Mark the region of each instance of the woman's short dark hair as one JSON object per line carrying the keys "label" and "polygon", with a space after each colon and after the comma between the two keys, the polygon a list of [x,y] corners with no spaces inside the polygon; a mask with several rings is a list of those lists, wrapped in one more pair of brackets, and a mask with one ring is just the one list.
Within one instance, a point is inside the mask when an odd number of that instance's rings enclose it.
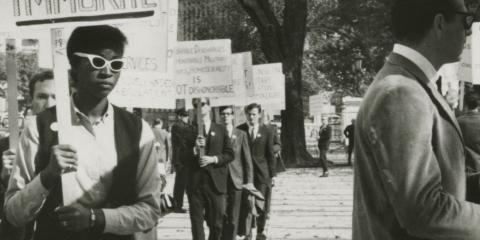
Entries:
{"label": "woman's short dark hair", "polygon": [[100,51],[104,49],[112,49],[118,53],[123,55],[125,46],[127,43],[127,39],[125,35],[117,28],[112,26],[106,25],[98,25],[96,26],[87,26],[77,27],[72,33],[68,41],[67,46],[67,56],[71,66],[75,66],[79,60],[74,54],[75,52],[94,53]]}
{"label": "woman's short dark hair", "polygon": [[407,41],[417,43],[423,39],[428,31],[433,25],[434,17],[438,14],[442,14],[447,21],[452,21],[456,7],[453,0],[394,0],[391,10],[391,18],[393,34],[396,40]]}

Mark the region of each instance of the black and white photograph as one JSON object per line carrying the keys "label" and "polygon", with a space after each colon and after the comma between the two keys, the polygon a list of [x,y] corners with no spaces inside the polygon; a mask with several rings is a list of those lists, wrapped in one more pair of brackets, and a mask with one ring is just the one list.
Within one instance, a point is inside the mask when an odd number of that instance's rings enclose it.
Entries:
{"label": "black and white photograph", "polygon": [[0,240],[392,240],[480,240],[480,0],[0,0]]}

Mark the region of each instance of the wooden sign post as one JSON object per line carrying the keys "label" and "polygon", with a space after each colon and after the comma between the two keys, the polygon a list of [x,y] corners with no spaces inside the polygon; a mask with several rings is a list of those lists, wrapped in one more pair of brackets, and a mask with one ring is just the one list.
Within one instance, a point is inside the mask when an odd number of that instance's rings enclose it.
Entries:
{"label": "wooden sign post", "polygon": [[[61,144],[70,144],[71,135],[69,134],[72,122],[71,117],[71,106],[69,94],[69,78],[67,69],[69,68],[67,64],[68,62],[64,53],[66,46],[66,40],[64,36],[64,29],[60,28],[51,29],[51,34],[53,63],[53,67],[55,86],[57,118],[57,127],[51,127],[57,130],[60,145]],[[66,206],[74,203],[77,197],[77,189],[70,187],[62,187],[63,203]],[[62,186],[75,186],[75,172],[62,174]]]}
{"label": "wooden sign post", "polygon": [[[195,98],[191,100],[195,108],[196,117],[197,123],[197,135],[200,137],[202,137],[207,138],[205,137],[203,129],[204,129],[204,125],[203,121],[201,105],[201,98]],[[199,151],[198,153],[199,157],[203,157],[205,154],[205,149],[206,148],[202,147],[198,149]]]}
{"label": "wooden sign post", "polygon": [[15,39],[7,39],[6,44],[6,65],[8,88],[7,100],[8,102],[8,109],[9,131],[9,140],[10,148],[14,149],[17,146],[19,137],[18,112],[18,104],[17,95],[18,97],[17,75],[16,54]]}

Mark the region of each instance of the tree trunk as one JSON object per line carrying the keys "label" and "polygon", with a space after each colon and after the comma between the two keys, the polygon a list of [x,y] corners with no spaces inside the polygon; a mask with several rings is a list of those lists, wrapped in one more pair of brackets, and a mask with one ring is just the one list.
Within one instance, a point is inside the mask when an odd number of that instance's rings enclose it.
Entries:
{"label": "tree trunk", "polygon": [[306,33],[307,9],[307,0],[285,0],[283,25],[280,25],[268,0],[237,0],[249,15],[260,33],[261,41],[261,48],[269,62],[281,62],[283,65],[283,71],[285,75],[286,85],[286,110],[282,112],[282,153],[288,165],[298,165],[313,161],[306,149],[302,93],[302,78],[303,50]]}

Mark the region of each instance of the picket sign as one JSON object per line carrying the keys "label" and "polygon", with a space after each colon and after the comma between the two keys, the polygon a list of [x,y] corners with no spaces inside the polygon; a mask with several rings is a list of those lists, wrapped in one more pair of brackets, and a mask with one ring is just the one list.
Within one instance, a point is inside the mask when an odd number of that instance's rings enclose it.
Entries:
{"label": "picket sign", "polygon": [[[67,28],[90,25],[111,24],[127,24],[142,21],[157,21],[160,28],[164,28],[169,33],[168,40],[164,41],[166,50],[162,52],[164,57],[170,56],[170,61],[160,61],[158,71],[152,71],[151,75],[159,76],[160,71],[163,75],[144,86],[149,86],[153,84],[167,89],[173,78],[168,73],[167,69],[173,67],[173,44],[176,39],[176,23],[178,4],[178,0],[143,0],[121,1],[99,0],[58,1],[50,0],[41,1],[33,0],[14,0],[3,2],[0,11],[0,31],[4,32],[29,31],[44,29],[50,29],[53,63],[53,71],[55,76],[57,107],[57,122],[50,127],[58,131],[60,144],[69,144],[69,134],[72,123],[71,116],[72,111],[70,102],[68,81],[69,75],[67,70],[69,67],[65,52],[68,33]],[[78,189],[74,189],[75,173],[62,174],[63,205],[69,205],[73,203],[80,197]],[[9,73],[9,98],[15,95],[15,101],[9,100],[9,111],[18,111],[18,106],[13,106],[16,102],[16,94],[10,93],[12,86],[16,86],[16,77],[12,74],[17,72],[12,61],[7,61],[7,68]],[[17,118],[18,112],[9,113],[9,117],[16,120],[10,120],[11,132],[10,136],[18,138],[18,122]],[[139,79],[145,79],[149,77],[145,72],[140,71]],[[139,80],[134,84],[144,84]],[[169,106],[175,106],[173,101]],[[156,49],[149,49],[152,53]],[[19,141],[11,138],[11,141]],[[15,122],[17,126],[15,131]]]}
{"label": "picket sign", "polygon": [[238,106],[243,106],[248,104],[247,94],[252,87],[253,76],[252,69],[252,57],[251,52],[244,52],[232,54],[232,74],[231,83],[233,87],[233,94],[229,96],[221,97],[211,97],[211,106],[223,106],[227,105]]}
{"label": "picket sign", "polygon": [[9,131],[9,146],[13,149],[17,147],[19,136],[18,113],[18,102],[17,98],[18,94],[17,77],[16,51],[15,39],[7,39],[6,44],[6,65],[8,88],[7,93],[8,109]]}
{"label": "picket sign", "polygon": [[[66,40],[64,36],[64,31],[62,28],[50,29],[51,33],[53,63],[53,67],[55,86],[56,102],[57,122],[52,124],[51,129],[54,130],[58,129],[58,139],[60,144],[70,144],[71,137],[70,132],[72,120],[71,117],[71,106],[69,94],[70,90],[68,81],[69,77],[67,69],[68,69],[68,61],[64,53],[66,48]],[[76,186],[75,181],[76,173],[74,172],[62,174],[62,184],[63,204],[66,206],[73,204],[82,192],[73,187]]]}
{"label": "picket sign", "polygon": [[231,39],[219,39],[217,40],[187,41],[177,42],[175,53],[175,80],[176,86],[175,88],[177,97],[188,99],[203,97],[221,97],[232,96],[233,92],[233,88],[231,70]]}
{"label": "picket sign", "polygon": [[281,110],[285,109],[285,77],[282,71],[282,63],[272,63],[268,64],[254,65],[253,68],[253,91],[250,91],[248,98],[251,102],[255,102],[261,104],[265,109],[276,110]]}

